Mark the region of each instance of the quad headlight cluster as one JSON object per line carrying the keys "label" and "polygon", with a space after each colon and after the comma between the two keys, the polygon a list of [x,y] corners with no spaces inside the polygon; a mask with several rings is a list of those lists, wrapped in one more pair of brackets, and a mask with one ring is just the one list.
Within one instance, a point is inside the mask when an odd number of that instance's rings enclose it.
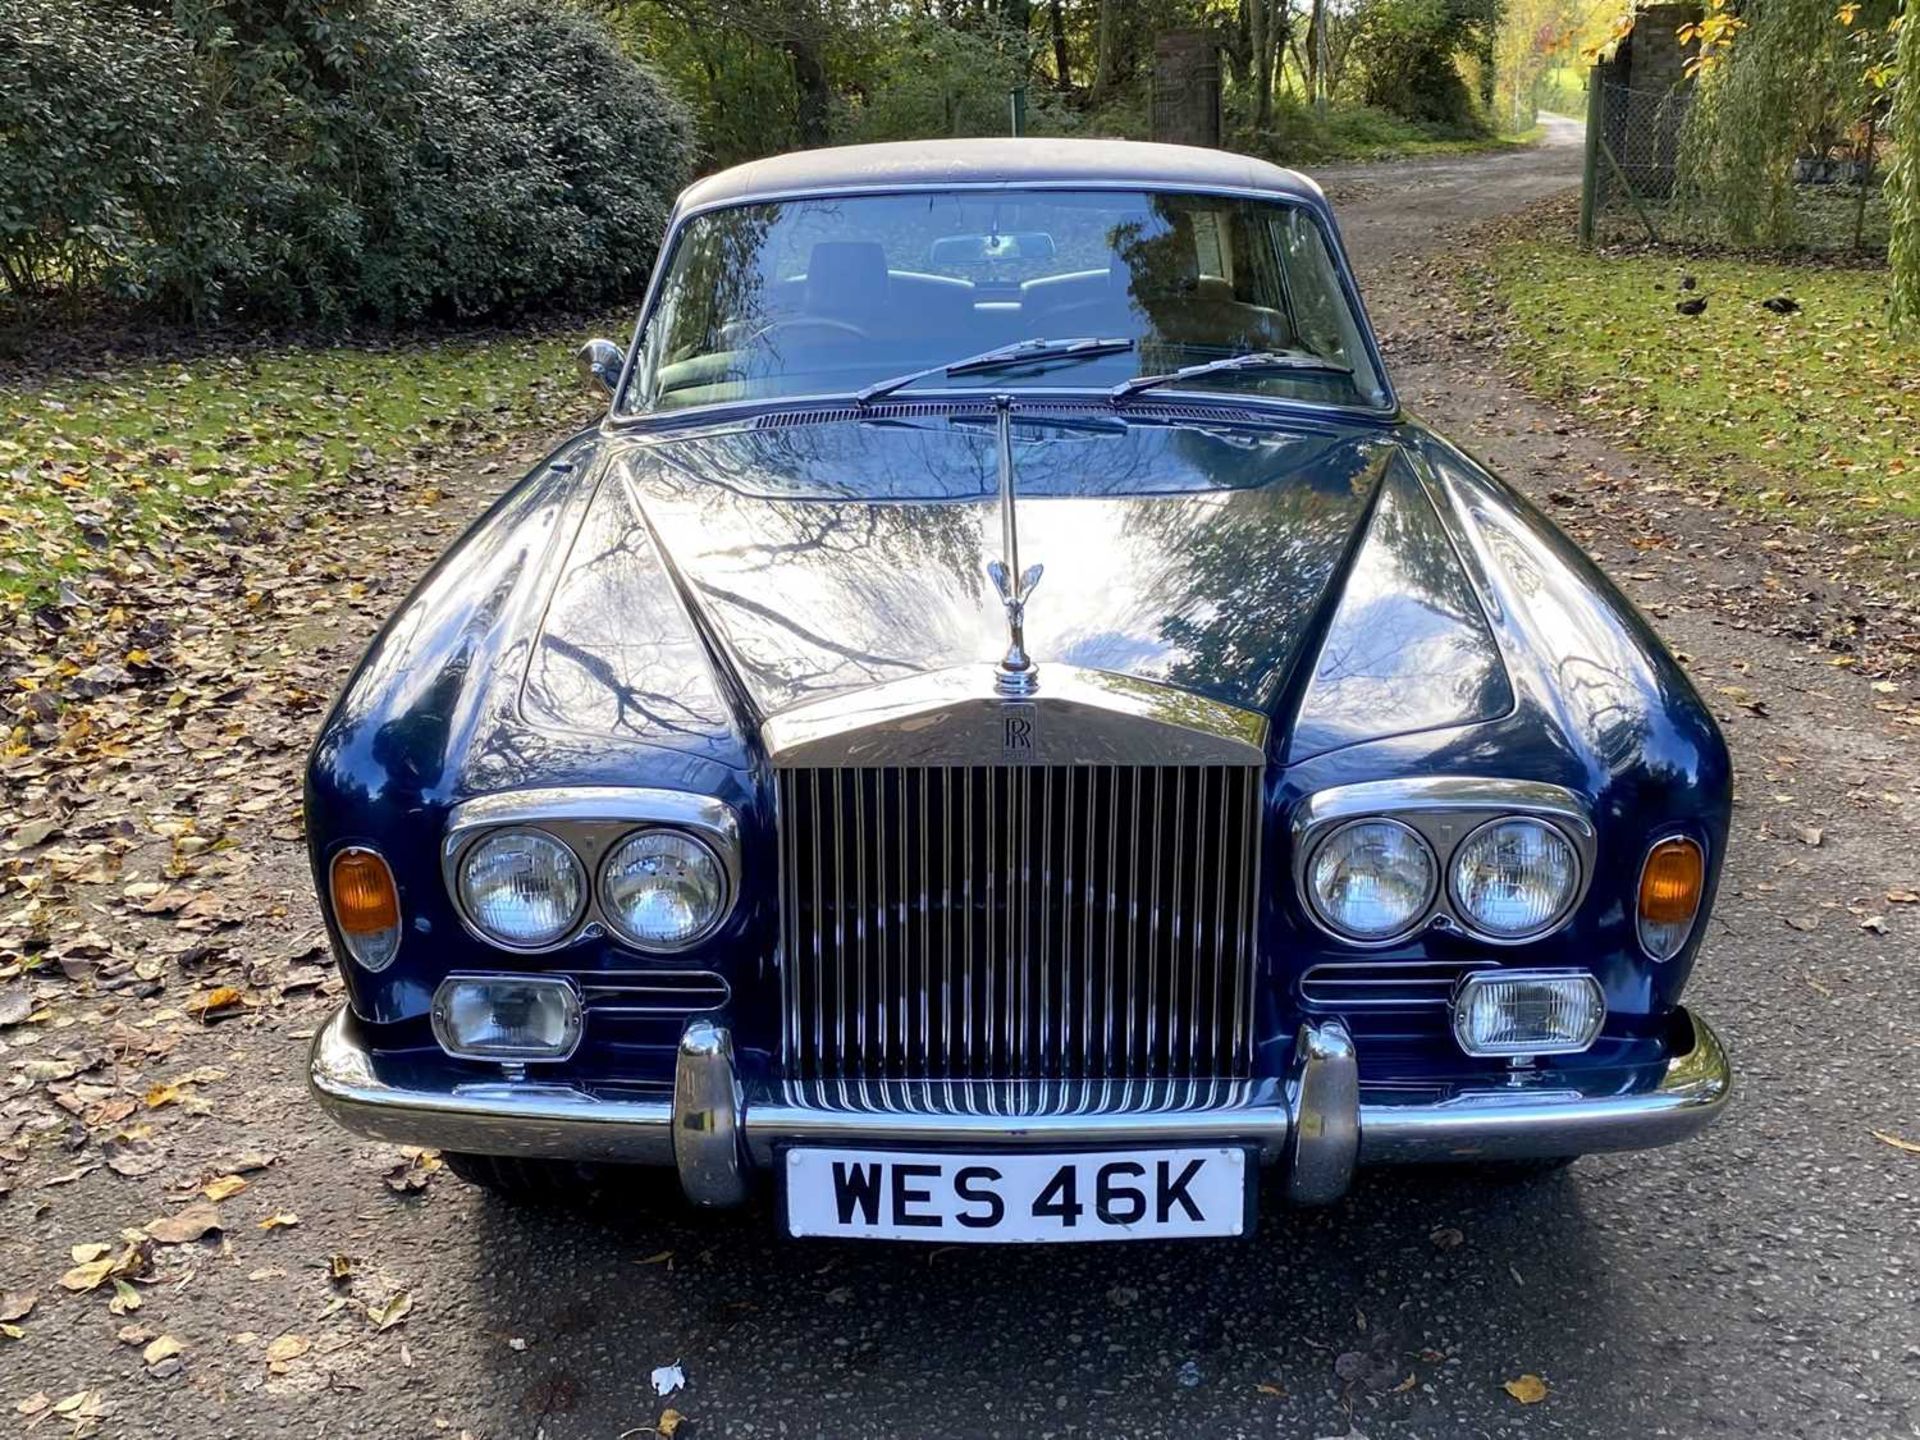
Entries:
{"label": "quad headlight cluster", "polygon": [[1337,935],[1359,943],[1384,944],[1408,935],[1437,907],[1444,885],[1447,908],[1465,929],[1483,938],[1507,943],[1535,938],[1555,928],[1571,910],[1581,892],[1581,855],[1560,825],[1533,816],[1505,815],[1483,821],[1453,844],[1445,867],[1429,836],[1401,820],[1383,816],[1356,819],[1335,827],[1312,849],[1303,878],[1304,898],[1318,920]]}
{"label": "quad headlight cluster", "polygon": [[726,868],[710,843],[689,831],[667,826],[648,826],[624,835],[603,850],[594,875],[574,848],[546,830],[528,826],[491,830],[465,849],[455,874],[458,903],[471,926],[489,941],[517,950],[542,950],[558,944],[577,929],[591,906],[618,937],[639,949],[666,953],[684,949],[709,935],[725,917],[732,900]]}

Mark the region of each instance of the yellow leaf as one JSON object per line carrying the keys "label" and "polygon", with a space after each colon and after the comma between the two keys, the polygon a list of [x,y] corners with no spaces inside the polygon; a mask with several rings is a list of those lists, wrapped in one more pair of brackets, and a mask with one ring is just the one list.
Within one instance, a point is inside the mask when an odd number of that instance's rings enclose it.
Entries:
{"label": "yellow leaf", "polygon": [[114,1298],[109,1304],[110,1313],[117,1315],[124,1315],[139,1309],[143,1302],[139,1292],[125,1280],[117,1277],[113,1278]]}
{"label": "yellow leaf", "polygon": [[113,1266],[112,1257],[107,1256],[78,1265],[68,1270],[61,1278],[60,1284],[69,1291],[82,1292],[94,1290],[105,1281]]}
{"label": "yellow leaf", "polygon": [[1877,1130],[1870,1131],[1873,1137],[1894,1148],[1907,1153],[1920,1154],[1920,1142],[1909,1141]]}
{"label": "yellow leaf", "polygon": [[148,1344],[143,1350],[142,1355],[143,1362],[150,1366],[156,1364],[160,1361],[183,1353],[185,1347],[171,1335],[161,1335]]}
{"label": "yellow leaf", "polygon": [[239,1176],[225,1175],[211,1180],[202,1188],[202,1192],[208,1199],[216,1202],[221,1201],[247,1188],[248,1182]]}
{"label": "yellow leaf", "polygon": [[194,995],[185,1002],[184,1008],[187,1013],[204,1019],[214,1013],[239,1004],[244,998],[244,991],[232,986],[220,986],[211,991]]}
{"label": "yellow leaf", "polygon": [[409,1292],[403,1290],[396,1293],[383,1304],[369,1309],[368,1315],[375,1323],[375,1331],[384,1331],[402,1322],[413,1307]]}
{"label": "yellow leaf", "polygon": [[289,1228],[299,1223],[299,1216],[293,1212],[276,1212],[259,1222],[258,1228],[265,1230],[271,1230],[283,1228]]}
{"label": "yellow leaf", "polygon": [[267,1346],[266,1357],[271,1366],[279,1367],[305,1354],[311,1347],[311,1341],[305,1336],[287,1334],[278,1337]]}
{"label": "yellow leaf", "polygon": [[101,1396],[97,1390],[88,1390],[74,1393],[54,1403],[51,1408],[52,1413],[77,1419],[95,1419],[102,1413]]}
{"label": "yellow leaf", "polygon": [[94,1242],[74,1245],[70,1252],[72,1260],[78,1265],[88,1264],[110,1253],[113,1247],[107,1243]]}
{"label": "yellow leaf", "polygon": [[657,1434],[669,1440],[675,1435],[684,1418],[678,1411],[672,1408],[668,1408],[662,1413],[656,1427]]}
{"label": "yellow leaf", "polygon": [[1524,1374],[1516,1379],[1505,1382],[1504,1388],[1509,1395],[1522,1405],[1530,1405],[1538,1403],[1548,1396],[1548,1388],[1539,1376],[1531,1374]]}
{"label": "yellow leaf", "polygon": [[154,1084],[145,1094],[145,1104],[150,1108],[158,1108],[171,1103],[177,1103],[182,1097],[182,1087],[174,1084]]}

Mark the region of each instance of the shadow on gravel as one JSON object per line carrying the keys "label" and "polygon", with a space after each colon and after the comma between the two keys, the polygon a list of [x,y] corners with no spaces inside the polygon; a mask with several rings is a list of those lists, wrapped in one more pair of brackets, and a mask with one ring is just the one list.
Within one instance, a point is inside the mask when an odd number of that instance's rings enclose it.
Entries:
{"label": "shadow on gravel", "polygon": [[[1364,1414],[1435,1417],[1436,1391],[1464,1378],[1509,1406],[1498,1381],[1520,1373],[1549,1336],[1557,1354],[1614,1331],[1602,1240],[1587,1216],[1583,1168],[1508,1184],[1444,1170],[1364,1174],[1344,1203],[1323,1211],[1286,1210],[1268,1193],[1256,1233],[1248,1241],[1030,1247],[943,1247],[784,1240],[770,1196],[735,1214],[696,1215],[680,1204],[665,1173],[655,1190],[612,1193],[588,1207],[524,1207],[487,1195],[476,1204],[470,1292],[486,1312],[471,1362],[552,1436],[611,1434],[650,1424],[667,1403],[730,1434],[791,1421],[808,1435],[840,1401],[885,1433],[999,1434],[1004,1421],[1050,1416],[1101,1433],[1105,1406],[1116,1424],[1148,1389],[1162,1392],[1185,1426],[1258,1418],[1316,1424]],[[648,1386],[653,1366],[682,1363],[688,1389],[664,1402]]]}

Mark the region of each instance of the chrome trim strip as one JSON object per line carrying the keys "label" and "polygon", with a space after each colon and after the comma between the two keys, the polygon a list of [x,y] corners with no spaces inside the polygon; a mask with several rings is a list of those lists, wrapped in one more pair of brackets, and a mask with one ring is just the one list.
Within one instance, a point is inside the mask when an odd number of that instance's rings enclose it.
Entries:
{"label": "chrome trim strip", "polygon": [[[1269,721],[1263,715],[1157,682],[1050,662],[1046,692],[1018,701],[1019,713],[1031,718],[1030,749],[1021,752],[1021,764],[1264,765]],[[765,722],[761,734],[775,767],[1007,764],[1008,753],[1003,721],[1010,707],[983,684],[977,666],[958,666],[908,677],[783,711]]]}
{"label": "chrome trim strip", "polygon": [[1298,1205],[1324,1205],[1338,1199],[1348,1188],[1359,1151],[1362,1121],[1358,1098],[1358,1063],[1353,1040],[1342,1022],[1331,1020],[1300,1026],[1294,1049],[1293,1072],[1286,1091],[1290,1122],[1287,1189],[1289,1200]]}
{"label": "chrome trim strip", "polygon": [[[511,954],[549,954],[566,948],[600,927],[626,948],[652,955],[680,954],[707,942],[728,918],[741,892],[739,824],[733,808],[716,799],[694,793],[653,788],[577,786],[506,791],[465,800],[452,808],[441,844],[442,878],[464,929],[483,944]],[[470,920],[460,902],[459,865],[468,848],[492,831],[504,828],[535,828],[572,849],[584,870],[587,899],[580,915],[561,939],[541,947],[515,947],[488,935]],[[607,916],[601,904],[601,867],[614,849],[636,831],[653,826],[690,831],[707,844],[721,862],[727,893],[716,920],[699,934],[676,946],[644,946],[624,934]]]}
{"label": "chrome trim strip", "polygon": [[[1549,1157],[1652,1147],[1688,1138],[1718,1118],[1732,1090],[1731,1066],[1716,1035],[1706,1023],[1682,1008],[1674,1014],[1677,1048],[1654,1087],[1620,1094],[1618,1070],[1594,1073],[1587,1093],[1570,1087],[1571,1075],[1541,1075],[1556,1090],[1524,1085],[1458,1090],[1440,1096],[1361,1085],[1358,1095],[1359,1164]],[[568,1085],[526,1081],[473,1084],[446,1069],[413,1086],[386,1079],[380,1069],[423,1071],[419,1064],[375,1062],[343,1008],[316,1035],[309,1059],[310,1089],[333,1120],[370,1138],[485,1154],[676,1165],[673,1105],[663,1092],[608,1095]],[[734,1075],[736,1151],[758,1166],[769,1166],[778,1147],[790,1143],[864,1145],[959,1144],[1022,1148],[1226,1141],[1253,1144],[1263,1162],[1282,1159],[1290,1136],[1289,1098],[1275,1081],[1252,1081],[1216,1108],[1087,1110],[1029,1116],[831,1110],[772,1093],[741,1093]],[[1331,1137],[1344,1122],[1338,1086],[1300,1085],[1302,1128]],[[707,1026],[714,1036],[700,1040],[689,1093],[724,1104],[726,1072],[710,1066],[723,1029]],[[1322,1058],[1338,1063],[1332,1032],[1321,1026]],[[1118,1104],[1138,1104],[1131,1082],[1121,1081]],[[722,1117],[716,1113],[707,1135],[718,1152]]]}
{"label": "chrome trim strip", "polygon": [[[753,1093],[748,1096],[747,1150],[756,1167],[771,1167],[778,1149],[788,1145],[859,1146],[906,1148],[922,1145],[959,1146],[973,1144],[992,1149],[1100,1146],[1125,1147],[1197,1143],[1241,1143],[1253,1146],[1262,1164],[1276,1163],[1286,1146],[1288,1118],[1276,1081],[1243,1084],[1236,1102],[1200,1108],[1094,1109],[1009,1114],[987,1087],[980,1096],[978,1111],[830,1108],[800,1102],[779,1092]],[[1110,1081],[1114,1090],[1140,1082]]]}
{"label": "chrome trim strip", "polygon": [[694,1020],[684,1028],[677,1051],[674,1088],[672,1142],[675,1164],[683,1191],[692,1204],[707,1208],[735,1206],[747,1198],[748,1186],[740,1145],[740,1123],[744,1106],[737,1076],[729,1031],[704,1020]]}
{"label": "chrome trim strip", "polygon": [[[1331,787],[1311,794],[1298,803],[1291,818],[1292,876],[1298,903],[1314,927],[1351,950],[1379,949],[1399,944],[1423,928],[1456,931],[1488,946],[1511,947],[1531,944],[1561,929],[1585,900],[1595,868],[1598,835],[1586,805],[1571,789],[1543,782],[1488,777],[1420,776]],[[1325,838],[1343,823],[1374,817],[1392,819],[1416,831],[1429,845],[1439,865],[1437,891],[1414,925],[1378,941],[1347,936],[1324,919],[1310,897],[1308,879],[1311,860]],[[1460,845],[1475,830],[1501,816],[1523,816],[1554,825],[1572,844],[1580,870],[1572,900],[1550,926],[1518,938],[1485,933],[1462,916],[1452,897],[1452,865]]]}

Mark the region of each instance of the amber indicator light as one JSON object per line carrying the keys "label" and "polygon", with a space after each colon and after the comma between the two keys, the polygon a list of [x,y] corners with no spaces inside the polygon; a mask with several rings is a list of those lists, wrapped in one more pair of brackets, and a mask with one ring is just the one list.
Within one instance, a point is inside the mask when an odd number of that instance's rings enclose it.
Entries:
{"label": "amber indicator light", "polygon": [[1692,919],[1699,907],[1704,879],[1704,858],[1701,848],[1691,840],[1675,838],[1662,841],[1650,852],[1644,867],[1640,886],[1639,911],[1644,920],[1660,924],[1683,925]]}
{"label": "amber indicator light", "polygon": [[391,872],[382,857],[367,849],[346,849],[335,856],[331,869],[331,888],[336,921],[348,935],[369,936],[397,929],[399,922],[397,894]]}

